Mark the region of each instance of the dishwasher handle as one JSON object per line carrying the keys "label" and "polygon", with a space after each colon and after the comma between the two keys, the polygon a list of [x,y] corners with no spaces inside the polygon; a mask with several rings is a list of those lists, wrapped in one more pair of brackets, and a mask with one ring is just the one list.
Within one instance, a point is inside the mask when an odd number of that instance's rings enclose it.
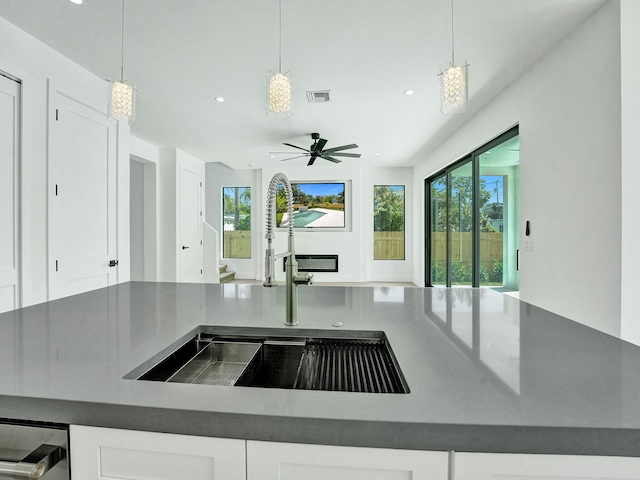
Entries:
{"label": "dishwasher handle", "polygon": [[65,457],[65,452],[62,447],[53,445],[43,444],[19,462],[14,462],[0,461],[0,475],[9,475],[16,478],[39,479],[61,460]]}

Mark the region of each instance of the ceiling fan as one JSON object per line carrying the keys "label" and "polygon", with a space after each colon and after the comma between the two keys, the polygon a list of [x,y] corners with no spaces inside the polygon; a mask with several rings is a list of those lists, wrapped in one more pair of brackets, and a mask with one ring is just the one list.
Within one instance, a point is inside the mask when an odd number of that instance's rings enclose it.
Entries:
{"label": "ceiling fan", "polygon": [[[339,153],[345,150],[359,147],[355,144],[343,145],[343,146],[324,149],[327,142],[327,140],[320,138],[319,133],[312,133],[311,137],[314,142],[309,149],[307,149],[287,143],[282,143],[284,145],[301,150],[307,153],[293,157],[284,159],[280,161],[286,161],[304,157],[310,157],[307,167],[313,165],[316,159],[321,158],[336,163],[341,163],[342,160],[333,157],[337,156],[357,158],[361,157],[361,154],[347,153]],[[274,154],[289,153],[293,153],[291,152],[269,152]]]}

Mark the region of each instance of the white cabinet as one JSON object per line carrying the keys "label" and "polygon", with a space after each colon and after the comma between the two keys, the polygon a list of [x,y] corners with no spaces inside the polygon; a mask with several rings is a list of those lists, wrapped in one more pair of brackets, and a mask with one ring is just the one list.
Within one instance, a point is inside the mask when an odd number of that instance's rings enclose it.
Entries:
{"label": "white cabinet", "polygon": [[456,480],[558,480],[562,479],[599,480],[640,480],[640,458],[583,456],[555,455],[494,454],[482,453],[462,453],[456,452],[452,478]]}
{"label": "white cabinet", "polygon": [[423,451],[250,441],[77,426],[71,425],[70,430],[70,456],[72,480],[301,480],[521,480],[640,480],[640,458],[552,455],[498,454],[486,453],[453,453],[451,472],[448,452]]}
{"label": "white cabinet", "polygon": [[201,480],[246,480],[245,455],[245,440],[202,437],[79,426],[71,425],[70,430],[70,455],[72,480],[174,480],[178,479]]}
{"label": "white cabinet", "polygon": [[352,447],[247,441],[247,480],[372,480],[446,480],[448,469],[448,454],[444,452],[418,451]]}

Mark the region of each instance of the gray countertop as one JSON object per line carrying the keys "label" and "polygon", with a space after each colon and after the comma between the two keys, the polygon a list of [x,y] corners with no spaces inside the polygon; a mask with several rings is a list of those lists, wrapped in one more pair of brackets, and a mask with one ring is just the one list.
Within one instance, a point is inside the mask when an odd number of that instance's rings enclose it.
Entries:
{"label": "gray countertop", "polygon": [[411,391],[407,394],[371,394],[175,384],[128,380],[122,377],[199,325],[284,328],[284,289],[234,284],[211,285],[131,282],[34,306],[0,315],[0,417],[209,436],[311,443],[417,449],[640,456],[640,348],[489,289],[439,289],[367,287],[300,287],[299,297],[299,329],[334,329],[332,322],[343,321],[343,330],[384,330]]}

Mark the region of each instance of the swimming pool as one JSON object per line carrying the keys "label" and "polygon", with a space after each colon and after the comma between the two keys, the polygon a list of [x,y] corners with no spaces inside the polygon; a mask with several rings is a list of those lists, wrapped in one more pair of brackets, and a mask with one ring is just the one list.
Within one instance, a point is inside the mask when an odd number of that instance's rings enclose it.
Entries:
{"label": "swimming pool", "polygon": [[303,212],[297,212],[293,214],[293,226],[297,228],[304,227],[310,223],[325,215],[325,213],[315,210],[310,210]]}

